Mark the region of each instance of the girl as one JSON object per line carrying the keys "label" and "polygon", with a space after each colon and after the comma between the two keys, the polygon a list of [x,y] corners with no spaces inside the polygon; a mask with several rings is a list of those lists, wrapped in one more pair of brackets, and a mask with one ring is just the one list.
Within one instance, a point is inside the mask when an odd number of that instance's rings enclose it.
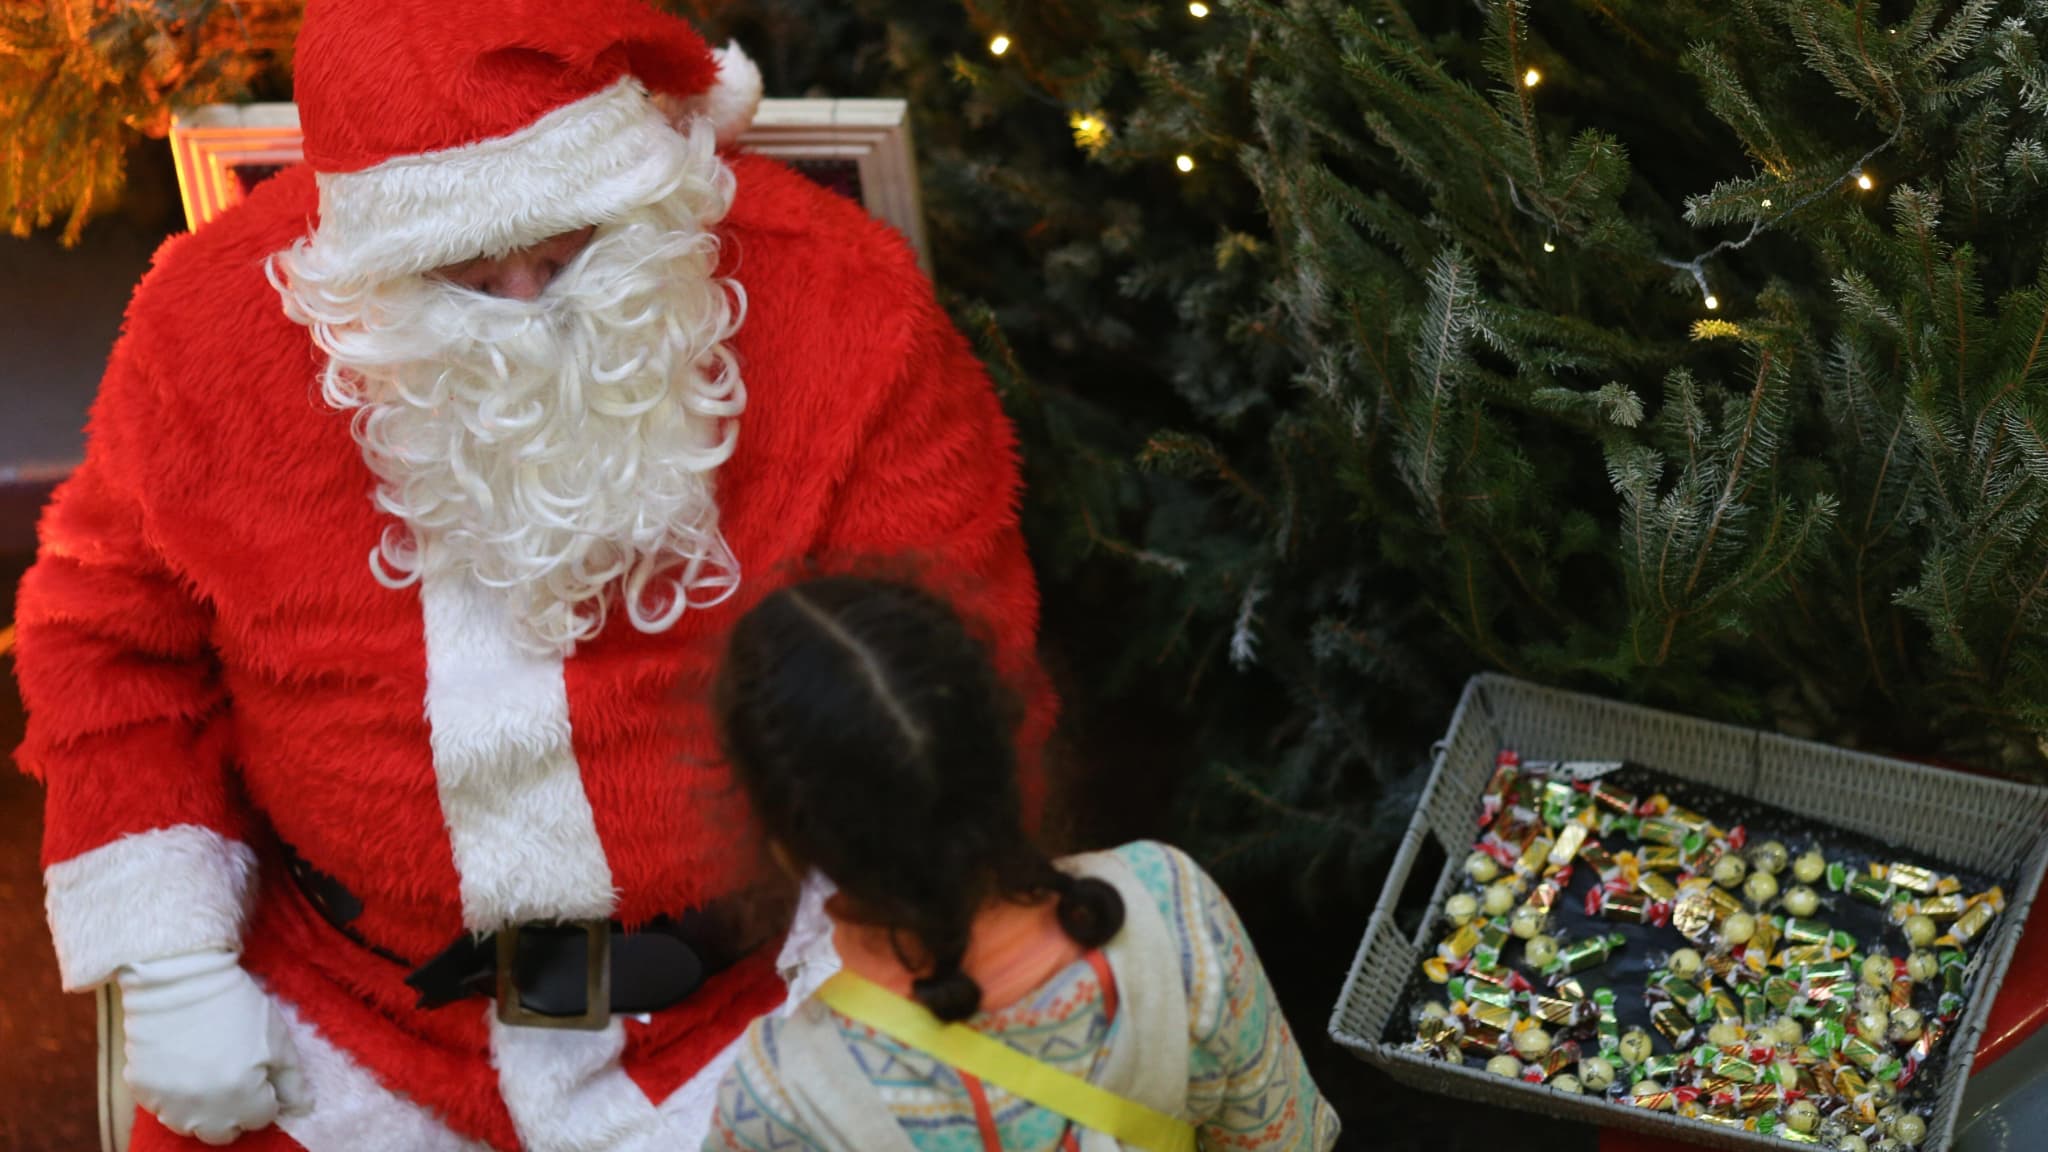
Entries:
{"label": "girl", "polygon": [[725,1078],[706,1150],[908,1152],[1146,1148],[1330,1149],[1339,1123],[1317,1092],[1248,939],[1215,883],[1179,851],[1149,842],[1054,864],[1032,846],[1023,827],[1014,739],[1018,712],[980,644],[940,600],[905,585],[837,576],[795,585],[769,597],[736,624],[714,702],[726,753],[778,860],[797,875],[815,869],[839,889],[827,905],[844,971],[789,1017],[756,1021]]}

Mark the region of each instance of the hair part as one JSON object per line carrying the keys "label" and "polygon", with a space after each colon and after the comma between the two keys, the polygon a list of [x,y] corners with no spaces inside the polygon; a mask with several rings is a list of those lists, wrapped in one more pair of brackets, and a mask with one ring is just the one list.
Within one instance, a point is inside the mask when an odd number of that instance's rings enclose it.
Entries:
{"label": "hair part", "polygon": [[793,585],[767,596],[735,625],[714,691],[714,709],[724,751],[766,834],[798,863],[831,878],[865,921],[887,931],[906,967],[920,973],[913,996],[941,1020],[960,1021],[979,1012],[983,992],[962,968],[976,915],[991,902],[1056,899],[1060,928],[1082,948],[1100,948],[1120,930],[1124,908],[1113,886],[1063,872],[1031,841],[1025,829],[1017,773],[1016,739],[1021,712],[979,639],[944,600],[906,583],[833,575]]}

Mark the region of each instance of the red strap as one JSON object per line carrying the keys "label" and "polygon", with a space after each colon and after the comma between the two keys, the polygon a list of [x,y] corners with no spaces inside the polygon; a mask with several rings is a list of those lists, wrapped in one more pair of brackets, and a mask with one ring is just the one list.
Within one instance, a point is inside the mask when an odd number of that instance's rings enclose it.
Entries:
{"label": "red strap", "polygon": [[[973,1106],[984,1152],[1003,1152],[1000,1135],[982,1081],[966,1073],[959,1073]],[[1096,975],[1102,990],[1105,1013],[1110,1023],[1114,1023],[1119,1007],[1119,999],[1114,971],[1104,953],[1098,948],[1087,953],[1085,957]],[[1081,1152],[1073,1124],[1069,1121],[1060,1143],[1061,1152]]]}
{"label": "red strap", "polygon": [[1089,951],[1085,958],[1094,970],[1102,987],[1106,1014],[1110,1022],[1114,1022],[1119,1006],[1118,990],[1113,970],[1105,955],[1100,949]]}
{"label": "red strap", "polygon": [[959,1074],[973,1106],[984,1152],[1003,1152],[1000,1132],[996,1124],[982,1081],[966,1072]]}

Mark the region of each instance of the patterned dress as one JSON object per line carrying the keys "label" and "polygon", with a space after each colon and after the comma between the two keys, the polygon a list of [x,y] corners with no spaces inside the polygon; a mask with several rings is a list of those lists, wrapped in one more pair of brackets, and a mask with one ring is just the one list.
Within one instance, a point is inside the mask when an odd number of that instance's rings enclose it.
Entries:
{"label": "patterned dress", "polygon": [[[1189,1015],[1188,1107],[1203,1149],[1326,1150],[1337,1142],[1339,1120],[1319,1095],[1252,947],[1228,901],[1212,879],[1178,849],[1142,841],[1114,851],[1152,895],[1178,944]],[[1054,1152],[1075,1147],[1068,1121],[834,1014],[833,1019],[853,1056],[920,1152]],[[1033,1058],[1080,1077],[1094,1078],[1117,1027],[1115,990],[1108,965],[1098,952],[1066,967],[1021,1000],[968,1022]],[[718,1113],[704,1147],[709,1152],[790,1152],[818,1147],[792,1118],[798,1114],[781,1079],[778,1037],[784,1022],[771,1017],[751,1026],[720,1089]]]}

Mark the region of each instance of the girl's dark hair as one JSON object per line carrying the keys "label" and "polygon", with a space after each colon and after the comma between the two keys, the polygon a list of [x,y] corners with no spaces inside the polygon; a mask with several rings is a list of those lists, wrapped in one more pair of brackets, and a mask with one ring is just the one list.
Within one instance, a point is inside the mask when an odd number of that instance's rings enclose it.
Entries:
{"label": "girl's dark hair", "polygon": [[1101,881],[1069,876],[1031,843],[1023,826],[1015,742],[1021,711],[999,678],[986,648],[943,600],[908,584],[846,576],[813,579],[772,593],[734,627],[714,692],[714,709],[725,754],[766,835],[803,866],[815,868],[833,881],[863,920],[888,930],[906,967],[928,973],[913,985],[916,998],[943,1021],[964,1020],[979,1011],[982,990],[961,969],[975,913],[993,899],[1021,901],[1057,896],[1059,923],[1084,949],[1103,946],[1121,928],[1124,908],[1116,889]]}

